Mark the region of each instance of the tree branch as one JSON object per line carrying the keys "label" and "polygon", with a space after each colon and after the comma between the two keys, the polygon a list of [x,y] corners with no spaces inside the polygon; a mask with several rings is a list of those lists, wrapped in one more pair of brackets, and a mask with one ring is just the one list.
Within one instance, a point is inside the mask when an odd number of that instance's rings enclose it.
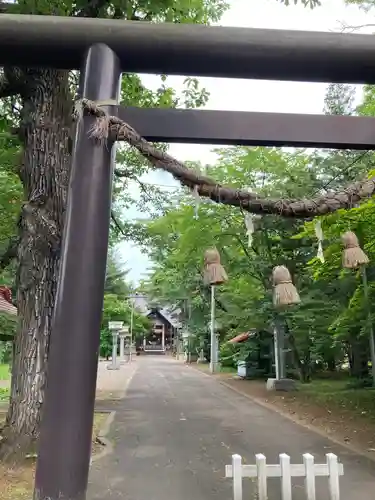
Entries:
{"label": "tree branch", "polygon": [[126,171],[118,170],[120,169],[115,169],[114,171],[114,175],[119,178],[134,178],[131,173],[125,170]]}
{"label": "tree branch", "polygon": [[115,226],[120,233],[121,234],[125,237],[127,237],[127,235],[119,222],[118,222],[116,217],[112,209],[111,212],[111,218]]}
{"label": "tree branch", "polygon": [[[136,175],[132,174],[128,171],[124,170],[124,171],[116,169],[115,168],[114,175],[118,178],[128,178],[128,179],[136,181],[138,183],[141,190],[144,195],[150,202],[154,204],[154,206],[162,212],[163,212],[164,208],[161,204],[160,199],[159,201],[154,199],[149,193],[146,187],[146,186]],[[164,199],[165,203],[168,200]]]}
{"label": "tree branch", "polygon": [[[215,296],[215,305],[224,312],[228,313],[228,310],[221,300]],[[201,287],[200,287],[203,294],[203,295],[209,304],[211,300],[211,294],[209,293],[207,288],[204,288],[203,286]]]}
{"label": "tree branch", "polygon": [[356,31],[364,28],[375,27],[375,24],[370,23],[366,24],[358,25],[348,25],[345,23],[340,23],[341,25],[341,31],[344,32],[348,32],[352,33]]}
{"label": "tree branch", "polygon": [[[94,125],[91,136],[95,141],[104,141],[110,133],[114,140],[123,140],[137,149],[139,153],[155,167],[168,172],[183,185],[192,190],[196,187],[200,196],[209,198],[217,203],[239,207],[244,210],[257,214],[277,214],[285,217],[302,218],[310,218],[334,212],[340,209],[350,209],[355,204],[364,199],[372,196],[375,192],[375,177],[354,183],[339,191],[309,199],[281,199],[261,198],[255,193],[222,185],[213,179],[199,174],[168,154],[156,148],[136,132],[131,126],[114,116],[109,117],[103,110],[91,101],[84,99],[80,101],[84,111],[89,114],[94,115],[98,118],[96,126]],[[104,120],[107,120],[108,126],[107,130],[103,125]]]}

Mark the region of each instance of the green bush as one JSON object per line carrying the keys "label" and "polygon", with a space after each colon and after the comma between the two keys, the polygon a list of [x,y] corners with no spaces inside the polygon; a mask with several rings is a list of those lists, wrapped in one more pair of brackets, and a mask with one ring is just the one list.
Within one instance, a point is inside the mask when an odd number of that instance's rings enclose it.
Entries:
{"label": "green bush", "polygon": [[15,316],[8,314],[4,312],[0,312],[0,335],[4,336],[5,335],[12,339],[15,335],[17,327],[18,318]]}
{"label": "green bush", "polygon": [[12,356],[12,340],[16,334],[17,322],[17,317],[7,314],[3,312],[0,312],[0,364],[10,363]]}
{"label": "green bush", "polygon": [[220,360],[221,366],[226,367],[236,367],[237,363],[236,362],[236,358],[235,354],[237,349],[232,345],[234,344],[229,344],[227,341],[220,346]]}
{"label": "green bush", "polygon": [[1,388],[0,389],[0,402],[4,402],[8,401],[9,397],[9,389]]}
{"label": "green bush", "polygon": [[3,364],[10,364],[12,359],[12,343],[11,341],[7,342],[0,341],[0,365]]}

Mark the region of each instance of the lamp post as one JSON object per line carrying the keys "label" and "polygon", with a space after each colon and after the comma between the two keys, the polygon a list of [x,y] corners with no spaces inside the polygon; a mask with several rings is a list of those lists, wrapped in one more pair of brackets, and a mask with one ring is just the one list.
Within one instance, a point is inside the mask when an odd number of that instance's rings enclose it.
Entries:
{"label": "lamp post", "polygon": [[125,338],[129,336],[129,327],[126,325],[124,325],[122,329],[119,333],[120,343],[120,364],[126,363],[125,362]]}
{"label": "lamp post", "polygon": [[351,269],[360,269],[362,280],[366,311],[366,324],[369,337],[370,353],[371,361],[372,385],[375,386],[375,343],[373,326],[371,318],[371,312],[370,308],[369,295],[366,266],[369,262],[368,257],[359,245],[358,239],[354,232],[348,231],[342,235],[342,240],[344,247],[342,262],[344,268]]}
{"label": "lamp post", "polygon": [[189,348],[190,350],[190,344],[189,340],[190,334],[189,330],[185,328],[182,332],[183,345],[185,362],[189,363],[190,361],[190,353]]}
{"label": "lamp post", "polygon": [[205,266],[204,273],[204,282],[211,286],[211,310],[210,333],[210,342],[211,346],[210,359],[210,372],[214,374],[217,370],[218,358],[218,344],[215,333],[215,287],[227,281],[228,277],[220,261],[220,255],[216,248],[206,250],[204,257],[204,262]]}
{"label": "lamp post", "polygon": [[121,368],[120,367],[117,363],[117,343],[119,332],[122,330],[123,326],[123,322],[119,321],[110,321],[108,325],[109,330],[112,331],[112,361],[110,365],[107,365],[107,369],[110,370],[118,370]]}

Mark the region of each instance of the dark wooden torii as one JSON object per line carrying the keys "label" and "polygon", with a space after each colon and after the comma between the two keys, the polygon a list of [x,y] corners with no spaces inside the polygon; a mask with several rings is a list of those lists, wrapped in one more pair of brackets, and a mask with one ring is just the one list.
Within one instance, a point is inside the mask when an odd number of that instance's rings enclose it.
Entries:
{"label": "dark wooden torii", "polygon": [[[118,106],[121,72],[128,72],[318,82],[375,83],[375,38],[371,35],[343,34],[219,27],[79,18],[0,14],[0,65],[46,67],[81,70],[80,95],[93,101],[108,101],[104,109],[126,121],[148,139],[155,141],[219,144],[267,145],[367,149],[375,149],[375,118],[193,110],[128,109]],[[89,467],[100,328],[109,228],[114,151],[113,144],[99,144],[88,138],[95,117],[85,116],[78,126],[75,144],[63,243],[59,282],[50,345],[48,380],[39,447],[34,500],[85,500]]]}

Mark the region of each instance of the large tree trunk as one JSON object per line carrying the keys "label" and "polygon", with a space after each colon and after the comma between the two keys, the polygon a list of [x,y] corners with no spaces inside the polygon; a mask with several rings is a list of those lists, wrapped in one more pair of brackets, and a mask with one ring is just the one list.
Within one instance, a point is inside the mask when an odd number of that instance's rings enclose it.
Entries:
{"label": "large tree trunk", "polygon": [[29,93],[23,99],[22,123],[21,127],[24,143],[23,160],[20,169],[20,177],[24,187],[25,198],[20,225],[19,265],[17,298],[20,322],[15,342],[15,355],[13,363],[10,404],[0,450],[0,456],[6,460],[18,460],[31,450],[38,436],[46,379],[50,331],[55,300],[63,225],[71,161],[70,154],[72,101],[69,86],[69,72],[50,70],[29,70],[26,75],[29,81]]}

